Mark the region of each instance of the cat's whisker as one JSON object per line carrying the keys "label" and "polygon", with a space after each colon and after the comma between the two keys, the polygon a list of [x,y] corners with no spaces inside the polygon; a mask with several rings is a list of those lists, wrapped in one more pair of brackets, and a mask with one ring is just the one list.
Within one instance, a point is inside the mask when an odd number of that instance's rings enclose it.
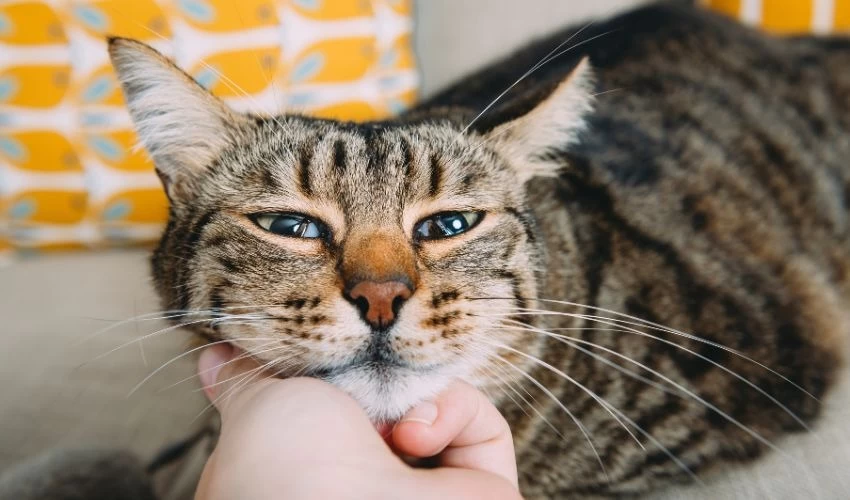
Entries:
{"label": "cat's whisker", "polygon": [[621,88],[616,88],[598,92],[590,95],[593,97],[598,97],[600,96],[625,90],[625,87],[619,87]]}
{"label": "cat's whisker", "polygon": [[477,115],[466,125],[460,134],[465,134],[474,123],[475,123],[500,100],[515,87],[538,69],[549,61],[551,57],[563,47],[591,26],[594,22],[590,22],[578,30],[548,53],[535,64],[519,78],[501,93],[492,101]]}
{"label": "cat's whisker", "polygon": [[[158,390],[157,393],[161,393],[188,381],[197,378],[201,375],[238,361],[252,357],[252,354],[248,352],[244,352],[238,356],[219,365],[198,372],[188,377],[182,379]],[[244,340],[263,340],[263,338],[253,338],[235,339],[231,338],[223,341],[205,344],[204,347],[220,343],[229,343],[238,342]],[[271,344],[271,342],[262,345],[259,347],[264,347]]]}
{"label": "cat's whisker", "polygon": [[220,315],[225,311],[240,309],[260,309],[270,307],[278,307],[282,304],[276,303],[271,304],[253,305],[255,304],[245,305],[227,306],[214,309],[178,309],[149,312],[121,320],[109,320],[103,319],[103,321],[115,321],[114,323],[96,331],[74,342],[72,345],[79,345],[99,336],[114,330],[128,324],[145,321],[152,321],[167,320],[196,315],[205,315],[209,316]]}
{"label": "cat's whisker", "polygon": [[[135,339],[126,342],[78,365],[78,368],[82,367],[105,357],[126,347],[153,337],[157,336],[189,326],[206,322],[225,321],[230,318],[225,318],[218,317],[218,318],[205,319],[197,320],[169,326]],[[240,319],[245,319],[237,315],[233,315],[231,318]]]}
{"label": "cat's whisker", "polygon": [[546,362],[519,350],[503,344],[483,340],[481,341],[494,347],[511,351],[535,363],[540,365],[557,374],[580,389],[591,397],[615,419],[642,449],[645,449],[642,443],[612,410],[612,405],[594,391],[579,382],[569,375]]}
{"label": "cat's whisker", "polygon": [[[662,373],[645,365],[641,365],[641,367],[689,396],[707,408],[713,411],[764,445],[775,451],[784,457],[793,461],[799,464],[799,461],[780,448],[771,441],[765,438],[760,434],[738,420],[712,403],[708,401],[683,385],[673,380]],[[779,402],[773,399],[774,402],[807,429],[810,429],[796,415]],[[606,348],[602,348],[611,354],[632,363],[641,364],[615,351]],[[502,348],[507,348],[527,357],[532,360],[537,359],[530,356],[508,346]],[[553,373],[563,373],[555,367]],[[568,338],[572,341],[582,340],[580,339]]]}
{"label": "cat's whisker", "polygon": [[764,396],[791,417],[803,428],[808,431],[811,431],[810,427],[798,416],[784,404],[762,388],[745,377],[730,369],[718,362],[693,350],[664,338],[641,331],[633,328],[622,326],[616,323],[611,323],[610,318],[572,313],[568,313],[550,312],[545,314],[564,315],[569,316],[623,328],[626,332],[646,337],[673,347],[688,353],[702,360],[707,362],[744,383]]}
{"label": "cat's whisker", "polygon": [[[621,411],[609,403],[605,402],[604,407],[616,413],[619,417],[626,421],[651,442],[696,482],[700,484],[704,484],[688,466],[665,446],[647,431]],[[501,348],[506,348],[522,355],[528,356],[533,361],[539,362],[540,365],[556,374],[564,374],[559,370],[534,357],[513,349],[507,346],[502,345]],[[502,361],[508,363],[522,373],[526,373],[502,357],[500,357]],[[643,450],[647,450],[639,440],[635,440]],[[624,429],[633,436],[626,426],[623,424]],[[606,473],[609,483],[611,478]],[[580,383],[577,387],[581,388]]]}
{"label": "cat's whisker", "polygon": [[[273,373],[267,375],[263,380],[277,377],[290,369],[293,364],[288,362],[295,357],[291,355],[285,358],[278,358],[267,363],[261,366],[259,371],[254,372],[247,380],[240,381],[223,394],[214,400],[204,411],[208,410],[220,401],[223,403],[229,398],[235,395],[240,390],[257,379],[258,376],[263,374],[268,369],[282,362],[284,363],[283,367]],[[296,377],[300,375],[306,367],[302,366],[302,368],[293,373],[290,377]]]}
{"label": "cat's whisker", "polygon": [[513,395],[508,392],[507,388],[514,390],[509,381],[506,380],[498,374],[492,367],[482,366],[481,370],[496,387],[500,389],[500,390],[526,417],[531,418],[531,416],[528,412]]}
{"label": "cat's whisker", "polygon": [[[130,390],[126,397],[130,397],[149,380],[165,368],[191,354],[204,349],[209,346],[232,342],[232,339],[228,339],[209,343],[204,345],[193,348],[182,353],[161,364],[158,368],[154,370]],[[252,340],[267,340],[274,341],[277,339],[267,338],[257,338]]]}
{"label": "cat's whisker", "polygon": [[164,320],[182,317],[192,314],[192,311],[184,310],[171,310],[169,311],[158,311],[139,315],[116,322],[95,332],[75,341],[72,345],[77,346],[118,328],[125,325],[140,321],[145,321]]}
{"label": "cat's whisker", "polygon": [[[254,358],[258,355],[273,352],[280,351],[293,346],[279,346],[251,353],[238,357],[241,359]],[[275,364],[288,361],[304,353],[299,351],[297,352],[291,353],[283,357],[278,357],[272,362]],[[243,374],[239,374],[211,384],[206,387],[216,387],[227,383],[241,376]],[[205,388],[194,389],[194,392],[198,392],[204,390]],[[234,359],[228,362],[238,361],[235,357]]]}
{"label": "cat's whisker", "polygon": [[255,368],[251,369],[244,373],[238,375],[233,378],[239,378],[241,379],[219,395],[197,414],[192,421],[193,422],[209,410],[214,407],[220,402],[224,402],[226,397],[230,394],[244,387],[258,376],[262,374],[265,370],[274,365],[275,360],[273,360],[262,364]]}
{"label": "cat's whisker", "polygon": [[[820,402],[818,398],[801,386],[775,370],[741,352],[713,341],[691,334],[686,333],[666,326],[623,313],[608,309],[566,301],[547,299],[535,299],[540,301],[591,309],[627,318],[638,322],[634,323],[620,319],[601,316],[536,309],[527,309],[529,315],[536,313],[543,315],[552,315],[573,317],[585,319],[614,322],[620,324],[645,327],[651,330],[661,331],[679,336],[723,350],[757,366],[782,379],[814,400]],[[678,347],[683,348],[677,344],[653,335],[632,329],[628,331],[650,337]],[[719,367],[725,368],[710,359],[697,355]],[[497,298],[497,300],[515,300],[512,298]],[[489,300],[489,298],[474,298],[473,300]],[[738,377],[734,372],[729,372]]]}
{"label": "cat's whisker", "polygon": [[[488,368],[490,371],[498,376],[499,380],[527,405],[535,414],[539,418],[558,436],[566,443],[567,439],[561,432],[546,416],[542,414],[536,406],[536,398],[521,384],[516,385],[522,389],[531,401],[521,394],[513,385],[506,375],[499,375],[495,369],[505,370],[503,365],[494,365]],[[471,345],[467,348],[473,349],[477,349],[484,354],[489,359],[494,359],[505,362],[498,354]],[[513,398],[511,399],[520,409],[526,416],[530,416],[526,410]],[[506,373],[502,370],[502,374]]]}
{"label": "cat's whisker", "polygon": [[[613,362],[612,361],[576,344],[584,344],[607,352],[611,350],[597,344],[583,339],[554,334],[551,330],[542,330],[518,321],[512,320],[508,320],[516,325],[500,324],[502,328],[540,333],[564,343],[625,375],[648,385],[662,392],[671,394],[680,395],[675,392],[639,374]],[[634,363],[643,368],[645,366],[637,361],[620,354]],[[601,330],[596,328],[589,328],[581,330]],[[623,331],[616,329],[612,329],[612,331]]]}
{"label": "cat's whisker", "polygon": [[551,391],[535,378],[503,357],[496,354],[493,358],[499,360],[518,372],[519,374],[537,387],[553,401],[561,410],[565,412],[568,416],[576,425],[589,445],[599,464],[604,476],[609,483],[610,477],[600,456],[594,444],[590,433],[583,424]]}
{"label": "cat's whisker", "polygon": [[[284,112],[279,101],[278,90],[277,86],[273,82],[274,75],[270,72],[266,72],[259,55],[255,51],[254,57],[261,74],[266,78],[266,85],[271,87],[273,99],[275,103],[276,111],[278,113]],[[241,10],[237,9],[236,12],[243,27],[244,30],[247,26],[242,15]]]}
{"label": "cat's whisker", "polygon": [[139,342],[138,344],[142,363],[145,368],[148,368],[148,362],[144,347],[144,343],[143,342]]}

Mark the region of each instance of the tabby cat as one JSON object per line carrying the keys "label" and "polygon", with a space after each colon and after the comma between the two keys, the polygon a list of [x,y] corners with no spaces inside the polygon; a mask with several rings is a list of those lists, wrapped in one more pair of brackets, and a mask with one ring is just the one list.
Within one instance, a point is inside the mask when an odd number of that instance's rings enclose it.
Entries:
{"label": "tabby cat", "polygon": [[489,392],[513,426],[523,494],[529,498],[631,495],[707,473],[725,463],[752,459],[769,450],[783,433],[802,430],[818,415],[821,399],[834,383],[847,351],[850,303],[850,40],[833,38],[772,38],[691,6],[655,4],[583,29],[572,28],[540,41],[457,84],[395,120],[358,124],[287,115],[273,117],[236,114],[151,48],[128,39],[111,39],[110,52],[141,141],[153,158],[171,203],[169,224],[152,260],[155,282],[166,308],[188,313],[178,319],[208,341],[231,340],[279,376],[307,375],[324,379],[352,394],[375,421],[394,421],[415,403],[436,394],[453,378],[465,379]]}

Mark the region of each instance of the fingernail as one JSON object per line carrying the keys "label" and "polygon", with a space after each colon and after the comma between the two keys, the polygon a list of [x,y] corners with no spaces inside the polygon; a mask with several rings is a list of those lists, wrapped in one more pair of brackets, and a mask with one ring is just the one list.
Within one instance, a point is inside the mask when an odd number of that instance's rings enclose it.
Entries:
{"label": "fingernail", "polygon": [[438,409],[435,403],[430,401],[426,401],[419,404],[409,411],[400,422],[418,422],[429,426],[433,424],[437,418],[438,414]]}

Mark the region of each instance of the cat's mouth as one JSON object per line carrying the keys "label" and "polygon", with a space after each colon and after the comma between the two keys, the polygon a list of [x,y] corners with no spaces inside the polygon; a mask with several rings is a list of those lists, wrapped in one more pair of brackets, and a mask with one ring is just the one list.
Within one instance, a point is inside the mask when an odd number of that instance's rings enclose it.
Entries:
{"label": "cat's mouth", "polygon": [[372,421],[376,423],[397,421],[405,412],[425,398],[432,397],[448,384],[454,371],[443,362],[427,363],[409,361],[392,349],[389,343],[378,338],[369,342],[351,355],[347,360],[333,364],[317,363],[299,368],[297,372],[277,373],[277,377],[284,378],[295,375],[320,379],[336,386],[357,400]]}
{"label": "cat's mouth", "polygon": [[315,368],[304,372],[305,376],[329,380],[355,371],[372,374],[377,379],[386,379],[398,373],[426,373],[435,369],[434,365],[414,365],[404,360],[395,353],[380,352],[380,353],[367,351],[357,355],[347,362],[335,365]]}
{"label": "cat's mouth", "polygon": [[413,364],[403,359],[390,345],[385,335],[374,335],[370,341],[347,362],[330,366],[319,367],[305,372],[308,376],[329,380],[353,371],[372,374],[377,379],[385,380],[396,374],[424,373],[435,368],[429,365]]}

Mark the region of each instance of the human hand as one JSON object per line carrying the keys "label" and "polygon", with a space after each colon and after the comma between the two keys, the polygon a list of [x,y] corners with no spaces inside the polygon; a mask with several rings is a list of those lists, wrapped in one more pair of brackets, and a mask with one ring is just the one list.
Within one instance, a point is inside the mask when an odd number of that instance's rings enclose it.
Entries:
{"label": "human hand", "polygon": [[[455,382],[433,401],[423,403],[411,410],[392,429],[385,442],[354,399],[332,385],[315,379],[297,378],[284,380],[262,377],[241,387],[241,382],[260,366],[229,346],[220,344],[206,348],[199,362],[200,377],[206,393],[221,414],[222,424],[220,439],[204,470],[196,495],[197,500],[320,498],[394,498],[429,499],[441,496],[452,498],[518,499],[516,466],[510,428],[493,405],[478,391],[466,383]],[[388,443],[399,453],[415,457],[439,456],[439,467],[432,469],[409,468],[391,449]]]}

